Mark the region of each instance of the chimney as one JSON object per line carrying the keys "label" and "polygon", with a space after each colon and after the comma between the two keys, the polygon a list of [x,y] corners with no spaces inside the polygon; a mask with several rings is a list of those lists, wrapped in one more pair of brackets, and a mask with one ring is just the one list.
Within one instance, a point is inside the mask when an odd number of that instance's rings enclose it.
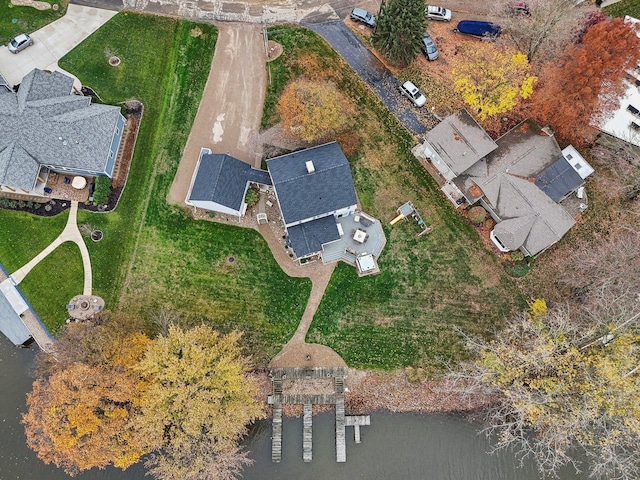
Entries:
{"label": "chimney", "polygon": [[308,173],[310,173],[310,174],[315,172],[315,168],[313,163],[312,161],[308,161],[304,164],[306,164],[306,168]]}

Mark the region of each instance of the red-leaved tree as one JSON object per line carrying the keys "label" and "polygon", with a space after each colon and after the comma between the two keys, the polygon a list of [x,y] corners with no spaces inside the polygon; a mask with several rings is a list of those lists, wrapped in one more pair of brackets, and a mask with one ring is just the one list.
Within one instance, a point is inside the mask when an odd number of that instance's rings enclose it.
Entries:
{"label": "red-leaved tree", "polygon": [[551,62],[542,70],[539,83],[530,103],[530,115],[539,123],[552,125],[560,139],[579,145],[590,144],[596,129],[591,125],[597,125],[609,114],[618,108],[620,98],[626,89],[625,72],[636,67],[640,58],[640,40],[633,25],[619,18],[600,22],[590,27],[579,42],[569,46],[558,61]]}

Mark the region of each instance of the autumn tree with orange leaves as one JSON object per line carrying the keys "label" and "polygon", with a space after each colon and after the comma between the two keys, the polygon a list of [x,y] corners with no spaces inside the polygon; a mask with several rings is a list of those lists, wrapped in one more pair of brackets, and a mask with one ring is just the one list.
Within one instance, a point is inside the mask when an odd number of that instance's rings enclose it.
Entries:
{"label": "autumn tree with orange leaves", "polygon": [[308,144],[335,140],[337,136],[347,130],[351,124],[356,110],[350,100],[341,93],[335,84],[329,81],[314,81],[304,78],[300,78],[289,83],[285,88],[278,102],[276,108],[282,122],[285,135]]}
{"label": "autumn tree with orange leaves", "polygon": [[635,68],[640,58],[640,42],[633,24],[625,23],[623,19],[615,18],[595,24],[588,29],[580,42],[569,46],[558,61],[549,62],[542,71],[539,82],[532,98],[530,108],[530,114],[539,124],[551,124],[560,139],[578,145],[590,144],[596,129],[590,124],[597,124],[614,110],[618,108],[619,100],[627,85],[624,81],[625,71]]}
{"label": "autumn tree with orange leaves", "polygon": [[151,341],[144,334],[130,330],[124,318],[98,325],[87,323],[69,325],[57,350],[59,359],[55,360],[53,356],[41,362],[39,378],[33,383],[33,391],[27,395],[28,412],[23,416],[28,445],[44,463],[53,463],[71,475],[90,468],[103,468],[109,465],[124,469],[139,461],[141,456],[149,452],[147,441],[132,423],[140,411],[141,401],[146,389],[145,383],[140,381],[140,375],[131,368],[143,355]]}

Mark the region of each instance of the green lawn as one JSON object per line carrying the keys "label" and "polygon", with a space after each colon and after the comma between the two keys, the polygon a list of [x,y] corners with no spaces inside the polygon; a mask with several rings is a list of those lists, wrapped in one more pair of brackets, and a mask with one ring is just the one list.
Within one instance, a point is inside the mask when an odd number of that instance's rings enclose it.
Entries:
{"label": "green lawn", "polygon": [[[303,29],[273,29],[269,37],[284,45],[285,53],[275,61],[279,79],[267,93],[267,99],[277,97],[282,84],[298,75],[309,75],[321,64],[324,78],[332,80],[357,103],[360,114],[354,128],[360,143],[350,161],[357,192],[364,210],[381,220],[387,236],[387,244],[380,259],[381,274],[358,279],[353,267],[340,263],[336,269],[310,329],[307,340],[331,346],[353,367],[390,369],[409,365],[433,367],[441,360],[461,358],[464,354],[460,337],[454,327],[460,327],[470,333],[486,334],[499,325],[505,315],[524,304],[516,287],[464,218],[458,214],[437,188],[435,183],[408,150],[416,143],[388,111],[324,41],[311,32]],[[433,224],[434,232],[418,238],[419,229],[415,222],[402,222],[392,227],[388,223],[395,215],[395,208],[410,199],[428,224]],[[265,109],[264,124],[272,122]]]}
{"label": "green lawn", "polygon": [[19,287],[23,294],[28,300],[48,330],[54,335],[68,317],[65,306],[71,298],[83,292],[83,264],[78,246],[71,242],[66,242],[58,247],[35,267],[25,278]]}
{"label": "green lawn", "polygon": [[[261,237],[254,231],[203,221],[194,221],[179,208],[169,206],[165,199],[180,160],[208,74],[217,34],[213,26],[166,18],[127,13],[120,13],[61,61],[61,66],[75,74],[86,84],[94,88],[105,102],[114,104],[132,97],[143,101],[145,109],[135,154],[125,193],[116,211],[105,215],[82,212],[79,221],[90,223],[104,232],[104,240],[89,245],[94,271],[95,291],[106,299],[108,308],[120,300],[120,309],[150,316],[163,307],[176,312],[191,322],[203,321],[223,330],[238,328],[245,332],[246,345],[257,362],[266,362],[290,337],[303,313],[310,290],[310,283],[303,279],[291,279],[281,271]],[[119,56],[123,62],[116,68],[108,66],[106,53]],[[236,257],[232,266],[227,264],[227,256]],[[132,42],[129,32],[136,32],[136,41]],[[131,263],[131,270],[125,287],[124,281]]]}
{"label": "green lawn", "polygon": [[603,8],[603,11],[607,14],[611,16],[618,17],[624,17],[626,14],[635,18],[640,18],[640,0],[623,0],[621,1]]}
{"label": "green lawn", "polygon": [[44,10],[37,10],[33,7],[12,5],[11,0],[6,0],[0,4],[0,44],[6,45],[9,40],[19,33],[31,33],[63,16],[66,12],[68,0],[42,0],[54,6],[56,5],[57,10],[52,9]]}

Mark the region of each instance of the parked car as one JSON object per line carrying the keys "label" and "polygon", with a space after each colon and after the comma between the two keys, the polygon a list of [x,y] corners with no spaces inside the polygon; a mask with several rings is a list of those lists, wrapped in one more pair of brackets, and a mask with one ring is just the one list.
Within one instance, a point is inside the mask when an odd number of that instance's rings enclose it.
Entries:
{"label": "parked car", "polygon": [[363,9],[359,8],[354,8],[352,11],[350,16],[352,20],[360,22],[365,24],[366,26],[373,27],[375,26],[375,16]]}
{"label": "parked car", "polygon": [[490,37],[494,38],[499,36],[501,32],[501,26],[488,22],[471,20],[463,20],[458,23],[454,31],[482,38]]}
{"label": "parked car", "polygon": [[447,22],[451,20],[451,10],[438,6],[434,6],[428,5],[425,10],[425,16],[429,19],[437,20],[441,21],[445,21]]}
{"label": "parked car", "polygon": [[431,61],[438,60],[439,56],[438,50],[434,42],[428,33],[424,32],[422,40],[421,48],[427,59]]}
{"label": "parked car", "polygon": [[400,86],[400,92],[404,95],[417,107],[422,107],[426,103],[426,99],[422,93],[419,90],[410,80]]}
{"label": "parked car", "polygon": [[28,34],[20,34],[15,37],[8,43],[7,48],[11,53],[16,54],[21,51],[25,49],[29,46],[33,44],[33,40],[31,38]]}

